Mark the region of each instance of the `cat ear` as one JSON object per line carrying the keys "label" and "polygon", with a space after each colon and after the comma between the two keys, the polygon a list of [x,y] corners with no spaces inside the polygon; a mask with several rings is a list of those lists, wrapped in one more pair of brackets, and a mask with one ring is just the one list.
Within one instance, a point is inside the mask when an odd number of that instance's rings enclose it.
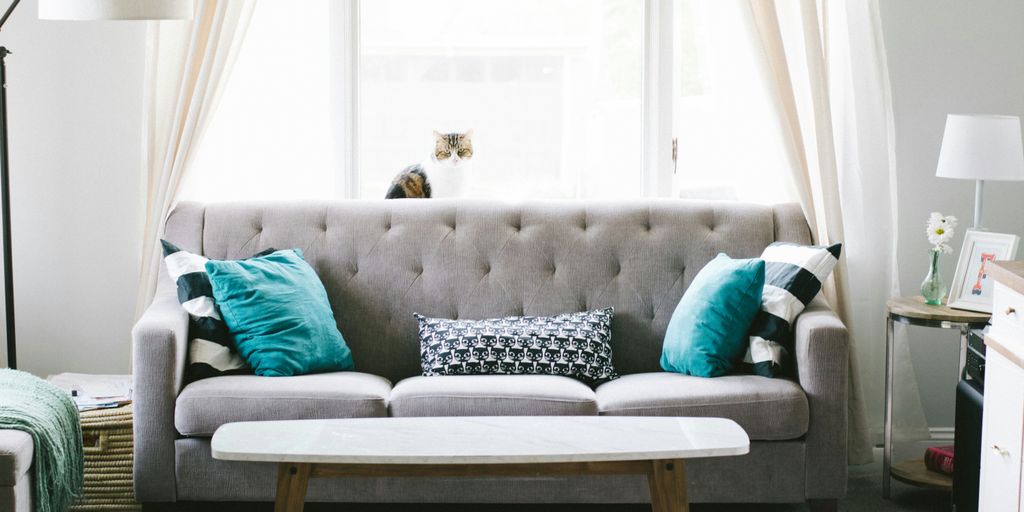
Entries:
{"label": "cat ear", "polygon": [[435,138],[435,140],[440,141],[445,139],[446,137],[447,136],[441,133],[436,130],[433,130],[433,134]]}
{"label": "cat ear", "polygon": [[463,138],[468,139],[470,139],[472,136],[474,131],[473,129],[469,129],[463,134]]}

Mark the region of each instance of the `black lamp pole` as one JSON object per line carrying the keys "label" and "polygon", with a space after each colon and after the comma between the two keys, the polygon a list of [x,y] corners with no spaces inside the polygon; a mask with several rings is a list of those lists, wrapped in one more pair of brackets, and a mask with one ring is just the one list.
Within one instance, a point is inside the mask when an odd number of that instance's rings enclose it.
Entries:
{"label": "black lamp pole", "polygon": [[[9,163],[6,81],[6,57],[11,53],[6,47],[0,46],[0,203],[0,215],[2,215],[2,232],[4,287],[6,328],[7,358],[7,366],[13,369],[17,368],[16,353],[16,339],[14,297],[10,208]],[[14,0],[0,19],[0,30],[5,23],[21,0]]]}

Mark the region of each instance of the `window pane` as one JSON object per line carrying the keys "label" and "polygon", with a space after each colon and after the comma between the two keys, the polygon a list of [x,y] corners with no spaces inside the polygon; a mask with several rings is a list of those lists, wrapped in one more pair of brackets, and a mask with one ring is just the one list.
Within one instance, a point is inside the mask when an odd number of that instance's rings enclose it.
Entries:
{"label": "window pane", "polygon": [[554,197],[635,197],[641,193],[641,86],[643,26],[643,0],[525,0],[512,2],[495,0],[373,0],[360,3],[359,140],[360,197],[382,198],[393,177],[404,167],[431,157],[434,145],[431,131],[454,132],[473,129],[472,196],[517,198]]}
{"label": "window pane", "polygon": [[249,29],[216,111],[197,151],[192,170],[183,190],[183,198],[204,201],[258,199],[304,199],[337,197],[336,180],[340,178],[332,160],[333,137],[330,104],[330,62],[328,0],[261,0],[257,4]]}
{"label": "window pane", "polygon": [[675,185],[677,197],[727,199],[771,203],[796,200],[789,168],[793,163],[785,150],[786,146],[762,52],[755,38],[756,34],[747,0],[675,0],[675,56],[676,132],[678,139],[678,155]]}

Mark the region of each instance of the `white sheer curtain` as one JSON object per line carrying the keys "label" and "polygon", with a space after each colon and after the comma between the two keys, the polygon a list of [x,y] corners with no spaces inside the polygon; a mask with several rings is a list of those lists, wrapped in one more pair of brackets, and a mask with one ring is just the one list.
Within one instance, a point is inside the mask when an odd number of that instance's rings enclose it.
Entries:
{"label": "white sheer curtain", "polygon": [[245,34],[256,0],[197,0],[194,20],[186,23],[150,23],[147,43],[146,96],[144,127],[147,131],[144,152],[144,164],[147,171],[146,210],[143,243],[143,259],[136,314],[140,314],[152,299],[160,264],[158,244],[164,220],[174,205],[194,154],[194,150],[208,125]]}
{"label": "white sheer curtain", "polygon": [[[897,270],[897,201],[894,126],[890,83],[877,0],[845,1],[837,3],[828,17],[833,35],[830,43],[831,81],[846,86],[832,95],[832,113],[835,120],[840,185],[846,240],[857,247],[847,260],[851,284],[848,304],[849,320],[861,342],[855,347],[860,365],[861,386],[867,411],[866,417],[873,440],[881,437],[885,355],[884,302],[889,298],[901,295]],[[894,420],[894,431],[896,436],[920,439],[930,437],[905,332],[901,330],[896,337],[895,397],[899,413]]]}
{"label": "white sheer curtain", "polygon": [[[884,303],[898,292],[896,257],[896,189],[891,96],[877,0],[801,0],[797,1],[749,0],[772,81],[779,117],[794,161],[793,176],[800,201],[819,243],[844,242],[844,257],[824,291],[850,328],[852,342],[850,396],[850,462],[854,463],[871,461],[872,426],[880,426],[881,388],[884,377]],[[900,344],[897,353],[902,431],[927,431],[906,344]]]}

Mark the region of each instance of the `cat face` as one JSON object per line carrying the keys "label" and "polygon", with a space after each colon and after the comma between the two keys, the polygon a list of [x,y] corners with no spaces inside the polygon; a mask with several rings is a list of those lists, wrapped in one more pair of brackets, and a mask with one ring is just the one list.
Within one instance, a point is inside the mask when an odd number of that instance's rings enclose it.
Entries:
{"label": "cat face", "polygon": [[526,359],[530,362],[538,362],[543,360],[544,356],[544,348],[527,348]]}
{"label": "cat face", "polygon": [[454,356],[455,360],[459,362],[464,362],[469,361],[472,357],[472,353],[470,349],[466,348],[455,349]]}
{"label": "cat face", "polygon": [[488,348],[483,346],[477,346],[472,348],[472,354],[473,358],[479,360],[483,360],[487,359],[489,352]]}
{"label": "cat face", "polygon": [[508,348],[501,346],[497,346],[490,349],[490,356],[494,359],[500,361],[506,359],[508,352]]}
{"label": "cat face", "polygon": [[443,134],[434,130],[435,147],[433,154],[433,158],[437,163],[454,167],[457,167],[471,160],[473,155],[472,135],[474,131],[470,130],[463,133],[451,133]]}

